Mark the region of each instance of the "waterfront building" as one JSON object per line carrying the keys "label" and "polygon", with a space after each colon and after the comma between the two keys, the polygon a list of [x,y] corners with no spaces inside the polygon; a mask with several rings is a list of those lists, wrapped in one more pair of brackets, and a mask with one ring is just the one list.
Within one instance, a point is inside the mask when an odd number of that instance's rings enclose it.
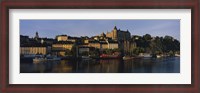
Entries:
{"label": "waterfront building", "polygon": [[47,48],[45,47],[20,47],[20,53],[21,55],[25,55],[38,54],[46,55],[47,53]]}
{"label": "waterfront building", "polygon": [[117,29],[116,25],[113,30],[111,32],[107,32],[106,35],[106,37],[112,38],[114,40],[120,40],[118,41],[123,40],[129,40],[131,37],[131,35],[129,31],[128,30],[126,31],[122,31],[124,30]]}
{"label": "waterfront building", "polygon": [[31,44],[25,44],[21,45],[20,43],[20,54],[23,55],[39,54],[41,54],[46,55],[49,51],[47,49],[47,45],[38,43],[33,43]]}
{"label": "waterfront building", "polygon": [[61,42],[56,42],[52,44],[52,49],[55,50],[63,50],[67,49],[71,50],[74,44],[73,42],[67,41],[59,41]]}
{"label": "waterfront building", "polygon": [[101,46],[101,50],[108,49],[108,43],[105,41],[100,41]]}
{"label": "waterfront building", "polygon": [[130,43],[131,36],[130,32],[128,30],[126,31],[122,31],[124,30],[117,29],[116,25],[113,30],[111,32],[107,32],[106,35],[106,37],[111,38],[113,40],[119,41],[118,42],[118,47],[122,49],[123,49],[124,52],[128,52],[130,48],[130,45],[131,41]]}
{"label": "waterfront building", "polygon": [[65,41],[76,42],[80,40],[81,39],[77,37],[73,37],[65,35],[60,35],[56,36],[57,41]]}
{"label": "waterfront building", "polygon": [[56,37],[57,41],[67,41],[68,37],[67,35],[57,35]]}
{"label": "waterfront building", "polygon": [[65,56],[65,52],[68,50],[71,51],[73,46],[74,46],[74,43],[69,41],[58,41],[60,42],[56,42],[52,44],[52,50],[53,54],[55,54],[61,56]]}
{"label": "waterfront building", "polygon": [[[38,43],[42,44],[46,44],[45,48],[46,47],[50,46],[50,47],[52,51],[53,52],[60,55],[64,56],[66,51],[67,50],[71,51],[72,47],[75,46],[80,46],[91,47],[93,48],[102,50],[107,49],[117,49],[119,48],[125,50],[122,52],[127,52],[131,50],[129,49],[135,47],[134,42],[131,41],[130,36],[131,36],[129,31],[124,31],[119,29],[115,26],[113,30],[111,32],[103,33],[101,35],[90,37],[92,38],[86,37],[88,36],[82,37],[73,37],[65,35],[58,35],[57,34],[56,39],[44,38],[40,38],[38,32],[36,32],[35,37],[31,39],[25,36],[21,36],[19,37],[23,40],[19,40],[22,41],[28,38],[29,41],[25,43],[21,43],[20,41],[20,45],[23,45],[27,43],[33,44]],[[49,47],[48,50],[49,52]],[[46,50],[47,52],[47,49]]]}
{"label": "waterfront building", "polygon": [[118,43],[118,41],[110,40],[107,41],[108,45],[108,49],[115,49],[119,48]]}
{"label": "waterfront building", "polygon": [[91,47],[92,47],[100,49],[101,47],[101,45],[99,41],[95,40],[93,41],[89,41],[88,46]]}
{"label": "waterfront building", "polygon": [[89,42],[88,38],[87,40],[86,38],[83,42],[84,44],[88,44]]}
{"label": "waterfront building", "polygon": [[74,42],[74,43],[79,41],[81,39],[77,37],[74,37],[68,36],[67,41],[69,41]]}

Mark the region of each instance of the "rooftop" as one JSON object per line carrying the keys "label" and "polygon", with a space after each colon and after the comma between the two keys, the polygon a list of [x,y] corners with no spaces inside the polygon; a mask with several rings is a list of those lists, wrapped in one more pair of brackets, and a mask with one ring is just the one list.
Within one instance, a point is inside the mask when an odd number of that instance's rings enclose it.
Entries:
{"label": "rooftop", "polygon": [[68,41],[58,41],[56,42],[52,43],[54,44],[74,44],[74,42]]}
{"label": "rooftop", "polygon": [[48,44],[35,43],[26,43],[24,44],[20,44],[20,47],[46,47],[47,45]]}

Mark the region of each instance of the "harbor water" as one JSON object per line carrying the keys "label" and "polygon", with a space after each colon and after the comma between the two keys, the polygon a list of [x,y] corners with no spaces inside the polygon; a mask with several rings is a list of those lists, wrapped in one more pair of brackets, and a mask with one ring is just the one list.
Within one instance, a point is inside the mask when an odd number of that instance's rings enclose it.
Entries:
{"label": "harbor water", "polygon": [[100,60],[92,59],[72,60],[49,61],[45,62],[34,62],[30,59],[26,59],[20,60],[20,73],[180,73],[180,57],[168,57],[164,58],[149,58],[133,59],[129,60],[115,59],[98,59]]}

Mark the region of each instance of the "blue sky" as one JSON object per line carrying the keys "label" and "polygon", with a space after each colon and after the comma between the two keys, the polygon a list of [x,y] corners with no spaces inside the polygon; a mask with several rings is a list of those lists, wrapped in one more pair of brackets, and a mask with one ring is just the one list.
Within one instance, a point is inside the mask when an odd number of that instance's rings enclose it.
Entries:
{"label": "blue sky", "polygon": [[67,34],[65,35],[76,36],[93,36],[101,34],[102,32],[106,33],[107,31],[109,32],[115,27],[113,26],[117,26],[118,29],[125,30],[126,32],[127,28],[131,34],[132,35],[138,35],[143,36],[141,35],[149,34],[153,36],[163,36],[168,35],[173,37],[178,40],[180,40],[180,20],[20,20],[20,35],[27,35],[30,37],[34,37],[37,30],[37,33],[38,31],[40,37],[56,38],[55,37],[56,35]]}

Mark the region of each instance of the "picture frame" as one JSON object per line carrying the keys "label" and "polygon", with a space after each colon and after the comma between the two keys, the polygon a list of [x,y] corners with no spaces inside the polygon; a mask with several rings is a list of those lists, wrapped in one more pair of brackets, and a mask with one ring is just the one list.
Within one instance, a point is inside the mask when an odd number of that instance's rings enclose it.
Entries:
{"label": "picture frame", "polygon": [[[70,0],[62,1],[64,0],[56,1],[52,0],[47,2],[47,1],[38,0],[24,1],[17,1],[12,0],[6,1],[6,0],[1,2],[1,58],[1,86],[1,92],[6,93],[31,92],[35,93],[54,92],[58,93],[65,92],[83,92],[87,93],[100,92],[135,92],[148,93],[146,92],[155,93],[155,92],[162,93],[166,93],[170,92],[175,93],[199,93],[200,91],[199,83],[200,77],[199,78],[200,73],[199,66],[199,41],[198,43],[199,37],[199,0],[172,0],[174,1],[168,0],[162,0],[164,1],[156,0],[145,0],[139,1],[135,0],[131,1],[127,0],[121,1],[123,0],[113,0],[109,1],[103,0],[99,1],[85,0],[87,1],[76,0],[74,1]],[[191,17],[192,25],[192,61],[191,59],[192,65],[192,77],[191,75],[192,80],[191,84],[9,84],[9,60],[12,58],[9,58],[9,9],[191,9],[192,11],[192,19]]]}

